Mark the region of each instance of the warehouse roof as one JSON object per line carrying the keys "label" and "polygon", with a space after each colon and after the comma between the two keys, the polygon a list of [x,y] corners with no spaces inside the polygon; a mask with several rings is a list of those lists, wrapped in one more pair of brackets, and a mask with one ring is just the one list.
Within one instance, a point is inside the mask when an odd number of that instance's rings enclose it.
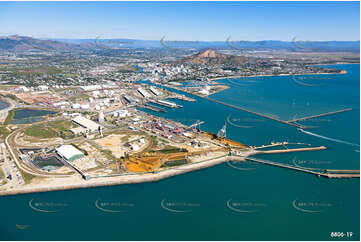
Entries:
{"label": "warehouse roof", "polygon": [[77,135],[81,133],[86,133],[87,130],[89,130],[83,127],[75,127],[77,128],[73,128],[69,130],[74,134]]}
{"label": "warehouse roof", "polygon": [[94,131],[98,130],[98,129],[100,125],[93,121],[82,116],[78,116],[74,118],[73,121],[74,122],[85,128],[92,130],[90,131]]}
{"label": "warehouse roof", "polygon": [[80,158],[84,156],[84,154],[79,150],[72,145],[63,145],[57,148],[56,149],[57,153],[68,161],[72,161]]}

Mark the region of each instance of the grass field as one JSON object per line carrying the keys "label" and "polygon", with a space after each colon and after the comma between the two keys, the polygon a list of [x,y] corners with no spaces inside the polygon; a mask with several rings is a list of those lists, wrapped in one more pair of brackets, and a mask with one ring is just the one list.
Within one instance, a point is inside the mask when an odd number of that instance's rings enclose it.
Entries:
{"label": "grass field", "polygon": [[34,125],[29,127],[25,129],[24,133],[28,136],[42,138],[52,138],[57,137],[57,133],[54,130],[50,129],[46,129],[42,124],[40,125]]}
{"label": "grass field", "polygon": [[67,131],[69,129],[74,127],[73,123],[69,120],[57,120],[59,121],[49,122],[48,125],[49,127],[57,131]]}
{"label": "grass field", "polygon": [[39,124],[30,126],[31,127],[26,128],[24,132],[27,136],[40,138],[42,139],[59,137],[59,136],[65,139],[72,138],[75,136],[67,130],[73,127],[73,126],[72,122],[68,120],[60,120],[58,121],[57,121],[46,123]]}

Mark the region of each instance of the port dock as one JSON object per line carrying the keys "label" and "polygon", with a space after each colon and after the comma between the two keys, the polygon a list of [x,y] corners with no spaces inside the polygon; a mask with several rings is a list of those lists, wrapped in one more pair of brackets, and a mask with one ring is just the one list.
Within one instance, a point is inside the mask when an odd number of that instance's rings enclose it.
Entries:
{"label": "port dock", "polygon": [[157,112],[162,112],[166,113],[167,111],[164,109],[157,107],[154,106],[146,103],[147,104],[142,105],[138,105],[138,107],[143,108]]}
{"label": "port dock", "polygon": [[177,99],[183,101],[195,102],[196,100],[192,98],[188,97],[184,95],[178,94],[174,94],[174,95],[167,97],[173,99]]}
{"label": "port dock", "polygon": [[167,100],[168,101],[164,100],[160,100],[160,99],[158,100],[150,100],[149,102],[159,105],[171,108],[182,108],[183,106]]}

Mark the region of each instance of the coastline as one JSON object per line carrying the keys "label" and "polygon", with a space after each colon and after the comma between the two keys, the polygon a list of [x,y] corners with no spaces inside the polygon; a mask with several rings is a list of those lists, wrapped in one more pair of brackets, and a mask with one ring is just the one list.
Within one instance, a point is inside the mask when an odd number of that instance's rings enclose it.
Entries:
{"label": "coastline", "polygon": [[360,63],[352,63],[340,62],[336,62],[338,63],[327,64],[323,63],[325,64],[317,64],[314,66],[323,65],[346,65],[347,63],[347,65],[351,64],[349,65],[356,64],[360,65]]}
{"label": "coastline", "polygon": [[325,75],[330,74],[328,75],[341,74],[347,74],[347,71],[343,70],[342,69],[340,73],[311,73],[293,74],[285,74],[273,75],[269,74],[263,75],[259,75],[241,76],[237,76],[221,77],[217,77],[209,79],[209,80],[213,81],[216,80],[227,79],[227,78],[231,79],[240,78],[257,77],[267,77],[284,76],[290,76],[307,75]]}
{"label": "coastline", "polygon": [[[244,158],[248,156],[242,157],[228,156],[228,154],[216,157],[203,161],[189,164],[182,167],[164,170],[156,173],[144,174],[129,174],[121,176],[121,175],[116,176],[116,175],[105,177],[91,178],[88,180],[84,180],[78,176],[73,178],[77,178],[76,184],[74,184],[74,179],[64,178],[50,178],[53,179],[57,179],[59,184],[49,186],[46,182],[40,186],[37,184],[30,185],[14,189],[4,191],[0,191],[0,196],[5,196],[21,194],[44,192],[64,190],[69,190],[83,188],[89,188],[111,186],[119,185],[124,184],[133,184],[155,182],[178,175],[195,171],[214,166],[230,161],[244,161]],[[257,153],[257,151],[254,151],[250,153]]]}
{"label": "coastline", "polygon": [[15,104],[11,101],[8,99],[4,98],[0,98],[0,101],[5,103],[9,106],[5,108],[0,110],[0,123],[2,124],[6,119],[9,113],[12,109],[16,107],[16,104]]}
{"label": "coastline", "polygon": [[207,168],[231,161],[245,162],[247,157],[258,154],[266,154],[283,153],[308,151],[323,150],[328,148],[322,146],[317,147],[301,148],[282,150],[268,150],[266,151],[254,149],[250,149],[241,155],[237,154],[233,155],[226,152],[218,152],[211,155],[211,157],[205,156],[194,160],[193,163],[187,164],[182,166],[149,173],[135,173],[113,174],[90,177],[86,180],[80,177],[80,175],[76,175],[69,177],[57,177],[45,178],[42,180],[37,180],[30,184],[24,185],[23,187],[13,188],[6,190],[0,191],[0,196],[5,196],[21,194],[55,191],[76,189],[112,186],[126,184],[137,184],[142,183],[157,182],[164,179],[183,174]]}
{"label": "coastline", "polygon": [[[75,176],[64,178],[45,178],[41,183],[28,184],[22,187],[15,188],[13,189],[0,191],[0,196],[42,192],[77,189],[82,188],[87,188],[111,186],[126,184],[136,184],[141,183],[156,182],[167,178],[186,173],[199,170],[217,165],[229,161],[243,161],[247,157],[261,152],[259,151],[251,150],[243,157],[230,156],[224,153],[222,157],[214,155],[209,159],[198,162],[188,164],[180,167],[163,170],[152,173],[142,174],[120,174],[108,175],[96,177],[92,177],[88,180],[84,180],[79,176]],[[295,75],[306,75],[329,74],[347,74],[346,70],[339,73],[319,73],[297,74]],[[247,77],[270,76],[293,76],[290,74],[282,74],[280,75],[257,75],[249,76]],[[238,78],[238,76],[234,76],[230,77],[220,77],[215,79]],[[190,94],[203,98],[208,96],[202,96],[191,93]],[[280,153],[279,151],[265,152],[262,153]],[[8,107],[0,111],[7,109],[11,110],[14,107]],[[295,150],[288,150],[282,152],[292,152]],[[46,181],[53,181],[53,183],[49,182],[47,185]],[[58,179],[55,183],[54,179]],[[225,89],[229,88],[227,85]],[[186,92],[180,88],[181,91]],[[222,89],[217,92],[223,91]],[[179,88],[171,87],[177,89]],[[215,94],[213,93],[209,95]]]}

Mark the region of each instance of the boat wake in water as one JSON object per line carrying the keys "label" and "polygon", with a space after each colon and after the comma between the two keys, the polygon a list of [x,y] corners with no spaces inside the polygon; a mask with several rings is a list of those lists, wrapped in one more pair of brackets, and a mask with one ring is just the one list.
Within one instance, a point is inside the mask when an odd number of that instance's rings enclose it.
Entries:
{"label": "boat wake in water", "polygon": [[336,142],[341,143],[352,146],[358,146],[358,147],[361,145],[353,143],[337,139],[336,139],[329,137],[324,136],[317,134],[307,131],[303,130],[302,128],[298,128],[298,130],[306,134],[314,136],[320,138]]}

